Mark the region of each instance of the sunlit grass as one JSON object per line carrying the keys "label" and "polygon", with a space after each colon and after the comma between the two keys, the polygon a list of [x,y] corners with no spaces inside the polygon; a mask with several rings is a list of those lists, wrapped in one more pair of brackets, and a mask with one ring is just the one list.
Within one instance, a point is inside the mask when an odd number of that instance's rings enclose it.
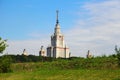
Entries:
{"label": "sunlit grass", "polygon": [[30,71],[20,72],[16,72],[10,73],[0,74],[0,80],[120,80],[120,70],[49,70],[45,69],[47,70],[42,70]]}
{"label": "sunlit grass", "polygon": [[14,72],[8,73],[0,73],[0,80],[120,80],[120,69],[117,63],[116,59],[112,58],[102,58],[84,59],[75,59],[77,58],[70,60],[66,60],[62,59],[53,61],[51,62],[36,62],[18,63],[13,63],[11,67],[13,71]]}

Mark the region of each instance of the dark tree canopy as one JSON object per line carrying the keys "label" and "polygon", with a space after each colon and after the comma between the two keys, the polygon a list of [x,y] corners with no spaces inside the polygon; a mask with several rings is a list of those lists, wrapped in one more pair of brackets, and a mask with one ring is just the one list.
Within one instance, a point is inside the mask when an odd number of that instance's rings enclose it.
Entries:
{"label": "dark tree canopy", "polygon": [[7,47],[6,40],[2,40],[1,36],[0,38],[0,53],[2,53],[6,48]]}
{"label": "dark tree canopy", "polygon": [[118,61],[119,67],[120,65],[120,48],[117,48],[117,46],[115,46],[115,50],[117,54]]}

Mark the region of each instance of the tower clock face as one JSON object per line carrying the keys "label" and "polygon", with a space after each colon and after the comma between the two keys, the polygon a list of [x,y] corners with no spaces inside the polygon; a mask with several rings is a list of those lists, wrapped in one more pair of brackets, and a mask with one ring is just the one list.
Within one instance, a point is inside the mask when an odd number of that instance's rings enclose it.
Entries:
{"label": "tower clock face", "polygon": [[59,36],[58,40],[59,38],[59,45],[62,46],[63,44],[63,36]]}
{"label": "tower clock face", "polygon": [[63,40],[63,36],[59,36],[59,40]]}
{"label": "tower clock face", "polygon": [[61,36],[59,36],[59,39],[61,39]]}

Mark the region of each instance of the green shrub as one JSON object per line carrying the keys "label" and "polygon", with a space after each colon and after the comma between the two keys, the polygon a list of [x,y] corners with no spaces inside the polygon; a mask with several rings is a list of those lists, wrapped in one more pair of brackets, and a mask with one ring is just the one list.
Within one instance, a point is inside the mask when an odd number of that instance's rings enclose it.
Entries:
{"label": "green shrub", "polygon": [[12,60],[11,57],[10,57],[6,55],[7,56],[2,56],[0,59],[0,73],[5,73],[13,71],[11,69],[11,64]]}
{"label": "green shrub", "polygon": [[117,48],[117,46],[115,46],[115,50],[117,54],[118,62],[119,67],[120,65],[120,48]]}

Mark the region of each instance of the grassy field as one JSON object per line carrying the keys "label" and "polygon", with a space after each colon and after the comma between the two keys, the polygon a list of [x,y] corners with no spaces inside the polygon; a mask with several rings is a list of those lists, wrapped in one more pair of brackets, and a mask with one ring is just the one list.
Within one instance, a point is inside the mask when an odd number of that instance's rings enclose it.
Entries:
{"label": "grassy field", "polygon": [[85,70],[81,69],[83,70],[44,70],[28,71],[18,72],[8,73],[0,74],[0,80],[120,80],[120,70]]}
{"label": "grassy field", "polygon": [[108,58],[106,57],[100,58],[99,57],[97,58],[90,59],[76,58],[68,60],[64,59],[59,59],[49,62],[34,62],[18,63],[14,63],[11,65],[12,71],[13,72],[7,73],[0,73],[0,80],[120,80],[120,68],[117,63],[119,61],[115,58]]}

